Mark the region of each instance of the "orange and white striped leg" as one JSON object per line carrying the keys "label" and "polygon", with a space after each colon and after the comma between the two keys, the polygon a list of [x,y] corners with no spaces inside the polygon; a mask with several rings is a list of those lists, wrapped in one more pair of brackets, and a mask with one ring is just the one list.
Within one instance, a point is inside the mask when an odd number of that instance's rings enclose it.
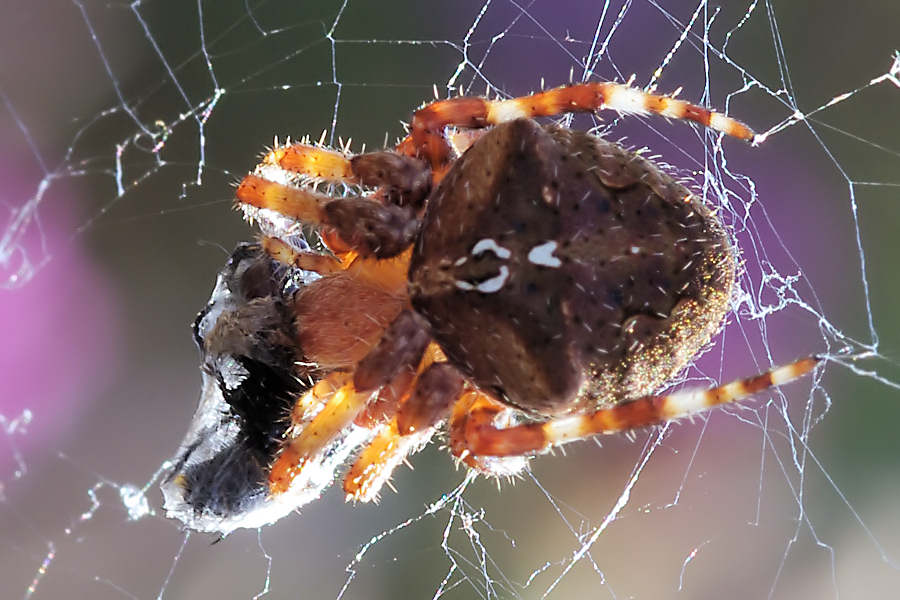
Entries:
{"label": "orange and white striped leg", "polygon": [[[437,169],[449,160],[450,147],[443,135],[443,128],[449,125],[467,128],[480,128],[520,118],[529,118],[577,112],[590,112],[607,109],[629,114],[657,114],[671,118],[693,121],[711,129],[748,141],[753,139],[755,133],[744,124],[721,113],[667,96],[656,95],[622,84],[610,82],[591,82],[560,87],[534,94],[506,100],[492,100],[474,97],[460,97],[433,102],[415,113],[411,126],[411,142],[421,155],[429,160],[433,169]],[[399,152],[408,149],[408,144],[400,143]]]}
{"label": "orange and white striped leg", "polygon": [[294,186],[272,180],[256,174],[247,174],[236,189],[236,196],[239,204],[251,206],[260,209],[268,209],[276,212],[295,221],[318,225],[323,224],[326,219],[324,206],[333,199],[329,196],[306,188]]}
{"label": "orange and white striped leg", "polygon": [[521,425],[504,429],[495,426],[490,415],[474,409],[468,417],[465,429],[465,448],[477,457],[486,456],[515,456],[539,452],[550,447],[600,434],[607,434],[631,430],[678,419],[722,405],[739,401],[765,389],[787,383],[811,371],[821,359],[817,357],[809,357],[750,378],[735,381],[726,385],[706,390],[686,390],[663,396],[647,396],[588,414],[553,419],[547,422]]}
{"label": "orange and white striped leg", "polygon": [[304,176],[310,180],[352,184],[357,183],[352,169],[350,157],[345,153],[318,146],[303,143],[284,145],[278,145],[276,139],[276,145],[264,155],[262,160],[257,167],[257,174],[263,175],[267,173],[274,175],[273,171],[280,170],[284,172],[277,179],[285,179],[292,175]]}

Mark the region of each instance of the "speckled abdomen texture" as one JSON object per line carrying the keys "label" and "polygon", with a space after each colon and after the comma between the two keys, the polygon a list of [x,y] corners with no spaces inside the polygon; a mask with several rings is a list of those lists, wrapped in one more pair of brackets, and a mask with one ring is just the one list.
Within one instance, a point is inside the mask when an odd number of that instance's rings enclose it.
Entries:
{"label": "speckled abdomen texture", "polygon": [[578,411],[651,393],[682,369],[722,325],[734,281],[735,259],[721,224],[699,200],[652,163],[614,144],[584,133],[521,119],[498,126],[481,138],[457,162],[430,199],[409,273],[412,306],[430,321],[435,338],[453,363],[478,386],[530,414],[549,415]]}

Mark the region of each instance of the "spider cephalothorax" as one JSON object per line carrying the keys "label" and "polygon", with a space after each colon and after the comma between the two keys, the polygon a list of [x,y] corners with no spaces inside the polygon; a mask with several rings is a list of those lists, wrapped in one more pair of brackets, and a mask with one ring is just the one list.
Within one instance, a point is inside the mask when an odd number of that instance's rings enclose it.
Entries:
{"label": "spider cephalothorax", "polygon": [[[350,499],[372,500],[400,461],[424,444],[446,421],[451,451],[468,466],[490,474],[512,474],[524,466],[528,456],[566,441],[659,423],[736,400],[809,371],[818,360],[811,358],[712,390],[652,396],[691,361],[722,325],[733,289],[736,259],[723,225],[704,203],[648,159],[593,135],[532,121],[532,117],[605,108],[688,119],[735,137],[753,139],[749,128],[719,113],[610,82],[570,86],[504,102],[462,97],[431,103],[415,113],[408,137],[393,150],[352,156],[307,143],[276,146],[238,187],[238,201],[264,228],[263,248],[273,259],[309,276],[289,295],[279,297],[294,318],[291,333],[297,373],[318,379],[294,401],[274,462],[268,470],[269,503],[309,487],[310,472],[320,472],[324,459],[354,443],[363,446],[343,483]],[[300,223],[317,226],[325,252],[315,252],[295,240]],[[337,198],[322,192],[338,188],[351,191]]]}

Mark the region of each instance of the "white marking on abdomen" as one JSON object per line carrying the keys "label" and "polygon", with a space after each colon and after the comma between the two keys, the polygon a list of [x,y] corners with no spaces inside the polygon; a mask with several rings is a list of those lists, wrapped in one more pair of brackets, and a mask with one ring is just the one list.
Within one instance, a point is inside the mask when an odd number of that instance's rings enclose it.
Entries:
{"label": "white marking on abdomen", "polygon": [[542,266],[557,268],[562,265],[562,261],[553,255],[558,245],[556,241],[552,240],[533,247],[530,251],[527,258],[531,263]]}
{"label": "white marking on abdomen", "polygon": [[492,251],[498,258],[507,259],[512,255],[509,249],[499,246],[493,239],[487,238],[481,240],[475,244],[471,251],[472,256],[476,256],[486,251]]}
{"label": "white marking on abdomen", "polygon": [[500,267],[500,274],[479,284],[475,290],[485,293],[493,293],[498,291],[502,288],[509,276],[509,270],[507,266],[504,265]]}

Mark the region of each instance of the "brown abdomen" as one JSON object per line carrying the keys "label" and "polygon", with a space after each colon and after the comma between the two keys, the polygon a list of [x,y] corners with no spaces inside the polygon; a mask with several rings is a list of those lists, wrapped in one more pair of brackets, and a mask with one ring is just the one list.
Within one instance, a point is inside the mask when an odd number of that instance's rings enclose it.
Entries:
{"label": "brown abdomen", "polygon": [[719,328],[727,309],[734,278],[734,258],[723,227],[704,205],[656,166],[614,144],[583,133],[521,120],[500,125],[478,140],[454,166],[431,197],[409,272],[412,305],[431,322],[434,336],[447,355],[477,386],[528,412],[545,415],[577,411],[653,392],[684,367]]}

